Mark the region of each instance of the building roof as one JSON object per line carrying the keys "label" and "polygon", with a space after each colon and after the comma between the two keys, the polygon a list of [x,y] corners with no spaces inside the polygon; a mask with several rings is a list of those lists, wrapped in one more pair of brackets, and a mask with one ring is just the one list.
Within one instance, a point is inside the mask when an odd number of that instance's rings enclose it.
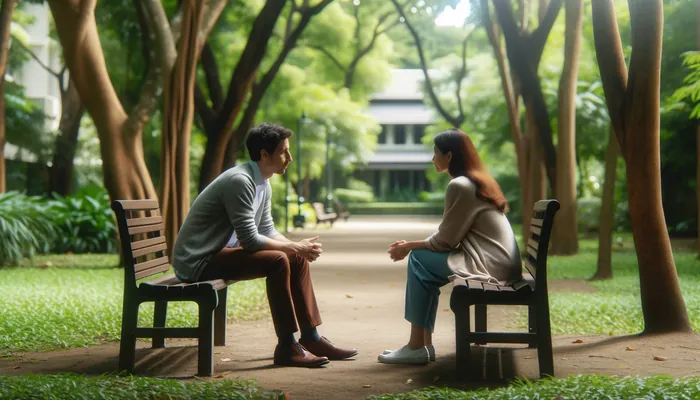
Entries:
{"label": "building roof", "polygon": [[381,125],[427,125],[432,124],[435,120],[435,114],[432,109],[420,101],[402,102],[380,101],[382,102],[374,102],[370,103],[367,112],[375,118]]}
{"label": "building roof", "polygon": [[362,168],[366,170],[399,169],[407,169],[412,170],[419,169],[423,169],[431,164],[433,155],[432,152],[417,152],[406,151],[404,152],[378,152],[369,157],[366,165]]}
{"label": "building roof", "polygon": [[422,86],[424,81],[423,71],[419,69],[392,69],[392,81],[386,86],[382,92],[375,93],[372,97],[372,100],[423,100]]}

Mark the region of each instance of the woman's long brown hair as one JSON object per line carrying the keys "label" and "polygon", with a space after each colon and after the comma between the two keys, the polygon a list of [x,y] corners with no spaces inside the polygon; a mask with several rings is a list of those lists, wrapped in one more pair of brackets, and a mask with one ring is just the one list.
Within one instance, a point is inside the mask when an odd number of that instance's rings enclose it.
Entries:
{"label": "woman's long brown hair", "polygon": [[454,178],[461,176],[465,176],[471,180],[477,186],[477,195],[484,200],[493,204],[500,210],[505,213],[508,209],[508,205],[504,195],[499,185],[493,177],[489,173],[479,156],[473,143],[467,134],[457,129],[449,129],[438,134],[434,139],[434,143],[438,150],[443,154],[452,153],[448,169],[449,174]]}

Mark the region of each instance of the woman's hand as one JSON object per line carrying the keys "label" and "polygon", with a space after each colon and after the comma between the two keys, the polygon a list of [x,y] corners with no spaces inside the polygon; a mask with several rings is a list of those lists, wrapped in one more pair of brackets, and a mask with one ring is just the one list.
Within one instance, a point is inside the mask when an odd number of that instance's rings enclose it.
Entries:
{"label": "woman's hand", "polygon": [[394,262],[403,260],[410,252],[410,251],[405,240],[399,240],[389,245],[388,254],[389,252],[390,257]]}

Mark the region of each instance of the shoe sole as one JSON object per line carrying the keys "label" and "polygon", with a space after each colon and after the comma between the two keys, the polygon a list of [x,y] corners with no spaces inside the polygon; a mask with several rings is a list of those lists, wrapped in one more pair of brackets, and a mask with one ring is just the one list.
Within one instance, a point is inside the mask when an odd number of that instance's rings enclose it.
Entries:
{"label": "shoe sole", "polygon": [[[389,354],[390,353],[396,350],[384,350],[382,354],[383,355]],[[435,358],[434,357],[430,357],[430,362],[435,362]]]}
{"label": "shoe sole", "polygon": [[351,354],[344,357],[326,357],[330,360],[334,360],[335,361],[348,359],[357,356],[359,353],[359,351],[355,351],[355,352]]}
{"label": "shoe sole", "polygon": [[405,359],[395,360],[387,359],[383,360],[379,359],[379,363],[392,364],[414,365],[424,365],[429,364],[429,360],[419,359]]}

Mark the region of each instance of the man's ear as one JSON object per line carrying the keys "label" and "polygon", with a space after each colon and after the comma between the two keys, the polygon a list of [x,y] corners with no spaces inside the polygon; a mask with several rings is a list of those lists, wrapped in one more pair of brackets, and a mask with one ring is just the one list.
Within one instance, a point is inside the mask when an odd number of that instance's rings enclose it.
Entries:
{"label": "man's ear", "polygon": [[261,149],[260,152],[260,160],[263,161],[264,161],[266,156],[269,157],[269,155],[265,149]]}
{"label": "man's ear", "polygon": [[448,163],[451,162],[452,157],[452,153],[450,150],[447,154],[447,159]]}

